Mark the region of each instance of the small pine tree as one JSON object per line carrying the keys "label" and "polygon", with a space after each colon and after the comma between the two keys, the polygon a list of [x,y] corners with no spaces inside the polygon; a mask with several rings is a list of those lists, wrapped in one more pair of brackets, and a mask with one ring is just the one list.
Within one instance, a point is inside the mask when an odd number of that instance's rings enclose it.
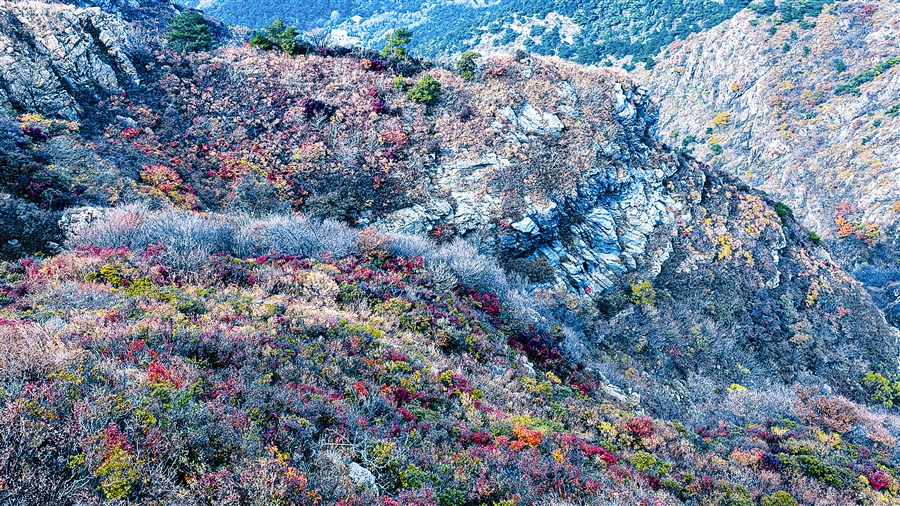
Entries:
{"label": "small pine tree", "polygon": [[184,54],[189,52],[208,51],[213,48],[213,40],[208,26],[203,15],[198,12],[192,11],[181,13],[172,19],[168,26],[169,30],[166,37],[168,46],[177,52]]}
{"label": "small pine tree", "polygon": [[456,67],[460,72],[461,77],[466,81],[474,80],[476,67],[475,60],[481,57],[481,55],[475,51],[467,50],[462,55],[460,59],[456,63]]}
{"label": "small pine tree", "polygon": [[296,27],[288,25],[281,19],[276,19],[273,23],[266,28],[255,33],[249,42],[252,47],[257,47],[261,49],[268,50],[277,47],[281,48],[286,53],[293,54],[296,48],[296,40],[299,35]]}
{"label": "small pine tree", "polygon": [[392,57],[397,59],[404,60],[409,58],[408,46],[412,39],[413,32],[406,28],[402,27],[396,29],[388,36],[385,47],[381,52],[382,56]]}
{"label": "small pine tree", "polygon": [[408,90],[407,95],[411,100],[429,105],[433,104],[436,102],[441,90],[441,84],[429,74],[426,74],[418,83]]}
{"label": "small pine tree", "polygon": [[275,47],[273,43],[263,31],[256,31],[252,36],[249,41],[249,46],[265,50],[269,50]]}

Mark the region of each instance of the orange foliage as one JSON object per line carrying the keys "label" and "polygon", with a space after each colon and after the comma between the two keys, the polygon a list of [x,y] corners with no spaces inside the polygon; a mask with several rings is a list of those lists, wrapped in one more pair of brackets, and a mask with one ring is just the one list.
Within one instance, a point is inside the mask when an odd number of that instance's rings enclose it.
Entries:
{"label": "orange foliage", "polygon": [[532,447],[538,446],[542,441],[544,434],[538,430],[532,430],[520,425],[515,425],[513,431],[519,441],[524,443]]}

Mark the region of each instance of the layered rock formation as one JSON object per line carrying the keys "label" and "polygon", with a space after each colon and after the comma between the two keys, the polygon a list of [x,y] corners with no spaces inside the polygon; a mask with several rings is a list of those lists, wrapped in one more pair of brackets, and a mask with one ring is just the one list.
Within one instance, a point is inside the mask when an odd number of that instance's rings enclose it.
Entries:
{"label": "layered rock formation", "polygon": [[[609,86],[601,81],[597,86],[604,90],[603,102],[591,105],[611,114],[608,120],[606,135],[589,140],[594,157],[576,174],[562,147],[547,147],[549,160],[535,160],[545,180],[527,179],[524,183],[504,181],[513,167],[523,162],[499,153],[497,147],[519,152],[533,144],[553,143],[584,116],[594,112],[578,108],[580,98],[570,83],[563,81],[547,91],[561,98],[551,112],[544,96],[537,103],[512,104],[497,108],[488,125],[502,141],[502,145],[478,151],[469,149],[462,152],[449,145],[434,170],[428,200],[391,213],[377,221],[384,229],[406,233],[426,233],[445,223],[452,224],[459,235],[477,241],[501,257],[545,262],[553,268],[555,283],[582,295],[613,288],[620,276],[644,266],[648,257],[666,253],[647,250],[650,236],[658,226],[671,226],[678,206],[662,185],[679,170],[677,159],[660,154],[657,164],[649,163],[648,155],[658,150],[650,130],[654,126],[656,106],[649,101],[646,90],[624,81]],[[511,209],[510,199],[516,199],[516,209]],[[548,62],[536,60],[535,65],[546,66]]]}

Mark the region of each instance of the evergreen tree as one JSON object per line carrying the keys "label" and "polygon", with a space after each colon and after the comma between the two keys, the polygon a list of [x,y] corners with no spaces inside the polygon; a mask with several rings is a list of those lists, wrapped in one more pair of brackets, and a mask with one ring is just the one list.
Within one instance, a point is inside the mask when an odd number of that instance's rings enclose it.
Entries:
{"label": "evergreen tree", "polygon": [[402,27],[396,29],[388,36],[386,44],[384,48],[381,52],[381,56],[386,56],[404,60],[409,58],[409,53],[407,47],[412,40],[413,32],[406,28]]}
{"label": "evergreen tree", "polygon": [[267,50],[277,47],[281,48],[285,53],[292,54],[296,48],[296,40],[299,35],[296,27],[288,25],[281,19],[276,19],[273,23],[266,28],[255,33],[249,42],[251,46]]}
{"label": "evergreen tree", "polygon": [[169,31],[166,37],[169,47],[178,52],[184,54],[189,52],[208,51],[213,48],[213,40],[208,26],[202,14],[195,11],[183,12],[176,16],[168,25]]}
{"label": "evergreen tree", "polygon": [[461,77],[466,81],[474,80],[476,67],[475,60],[481,57],[481,55],[475,51],[467,50],[462,55],[460,59],[456,63],[456,67],[460,72]]}
{"label": "evergreen tree", "polygon": [[441,90],[441,84],[429,74],[426,74],[418,83],[408,90],[407,95],[411,100],[429,105],[433,104],[436,102]]}

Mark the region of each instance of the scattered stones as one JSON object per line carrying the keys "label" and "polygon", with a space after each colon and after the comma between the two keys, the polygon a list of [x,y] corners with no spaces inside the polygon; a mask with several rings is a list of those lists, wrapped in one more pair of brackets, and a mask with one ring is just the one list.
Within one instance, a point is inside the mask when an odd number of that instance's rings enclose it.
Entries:
{"label": "scattered stones", "polygon": [[370,490],[375,493],[377,493],[378,488],[375,476],[367,469],[352,461],[347,467],[350,478],[358,485],[363,488]]}

